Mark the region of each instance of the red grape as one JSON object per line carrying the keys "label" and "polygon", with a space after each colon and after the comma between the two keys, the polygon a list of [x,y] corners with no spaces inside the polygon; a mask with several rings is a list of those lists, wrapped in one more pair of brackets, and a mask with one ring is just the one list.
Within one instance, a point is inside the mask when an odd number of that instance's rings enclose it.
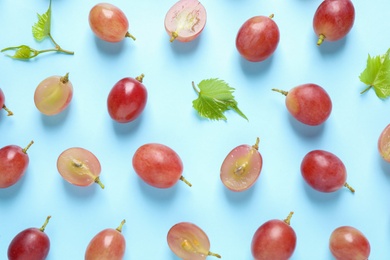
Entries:
{"label": "red grape", "polygon": [[129,37],[135,40],[135,37],[128,32],[129,27],[129,23],[127,18],[123,11],[117,7],[109,3],[99,3],[92,7],[89,14],[89,24],[92,30],[98,38],[108,42],[118,42],[122,41],[125,37]]}
{"label": "red grape", "polygon": [[385,127],[385,128],[381,133],[378,140],[378,149],[380,154],[385,161],[390,162],[390,124]]}
{"label": "red grape", "polygon": [[13,115],[12,111],[9,110],[5,105],[5,96],[2,90],[1,89],[0,87],[0,110],[1,108],[4,109],[6,112],[7,110],[8,116],[9,116]]}
{"label": "red grape", "polygon": [[238,146],[231,151],[226,157],[223,162],[220,171],[220,177],[223,184],[229,189],[233,191],[243,191],[249,189],[255,183],[259,176],[262,168],[262,157],[258,150],[259,138],[257,138],[256,143],[252,146],[246,144]]}
{"label": "red grape", "polygon": [[279,29],[277,25],[272,18],[273,18],[273,15],[269,16],[255,16],[247,20],[240,28],[236,37],[236,47],[238,51],[243,57],[249,61],[254,62],[259,62],[265,60],[271,56],[275,51],[278,45],[280,37]]}
{"label": "red grape", "polygon": [[127,77],[122,79],[115,84],[108,95],[107,104],[109,114],[112,119],[120,123],[127,123],[132,121],[139,117],[146,105],[147,99],[147,90],[142,82],[144,76],[142,73],[139,77],[133,78]]}
{"label": "red grape", "polygon": [[214,256],[218,258],[222,257],[218,254],[210,252],[210,242],[208,237],[206,233],[200,228],[196,225],[192,223],[186,222],[180,222],[171,227],[167,235],[167,242],[170,248],[176,255],[182,259],[191,260],[200,260],[205,259],[209,256]]}
{"label": "red grape", "polygon": [[182,42],[188,42],[193,40],[198,37],[203,30],[205,26],[207,18],[207,14],[205,8],[199,1],[195,0],[179,0],[169,9],[165,17],[164,24],[166,30],[170,38],[171,43],[175,40]]}
{"label": "red grape", "polygon": [[77,147],[73,147],[66,150],[62,152],[59,156],[57,160],[57,168],[60,174],[65,180],[74,185],[79,186],[89,186],[95,183],[99,184],[101,188],[105,188],[104,187],[100,180],[101,166],[99,161],[97,157],[92,153],[86,149]]}
{"label": "red grape", "polygon": [[33,143],[32,140],[27,147],[23,149],[21,147],[14,145],[9,145],[4,147],[0,149],[0,188],[6,188],[11,186],[18,182],[24,174],[28,166],[29,162],[29,158],[26,152]]}
{"label": "red grape", "polygon": [[329,247],[332,254],[337,260],[368,260],[370,253],[370,244],[368,240],[362,232],[353,227],[349,226],[342,226],[335,229],[332,233],[330,237],[329,243]]}
{"label": "red grape", "polygon": [[315,32],[319,38],[316,45],[321,45],[324,40],[331,41],[336,41],[346,36],[353,26],[355,17],[355,12],[353,4],[350,0],[324,0],[319,6],[316,11],[314,15],[313,22],[313,27]]}
{"label": "red grape", "polygon": [[253,256],[255,260],[286,260],[290,258],[293,254],[296,246],[296,242],[297,238],[294,229],[290,225],[290,220],[292,216],[293,212],[292,211],[284,221],[276,219],[270,220],[261,225],[256,231],[252,239],[251,247],[251,251]]}
{"label": "red grape", "polygon": [[50,217],[49,215],[41,228],[29,228],[22,231],[15,236],[12,240],[8,248],[8,260],[42,260],[46,259],[50,249],[50,241],[48,235],[44,231],[49,221]]}
{"label": "red grape", "polygon": [[135,153],[132,160],[133,167],[138,176],[145,182],[150,185],[157,188],[170,188],[180,179],[190,186],[192,185],[182,177],[183,168],[183,164],[181,159],[177,153],[169,147],[165,145],[156,143],[148,143],[150,144],[145,144],[138,148]]}
{"label": "red grape", "polygon": [[69,80],[68,73],[64,76],[52,76],[47,78],[40,82],[35,91],[34,96],[34,102],[36,106],[40,112],[46,115],[54,115],[59,113],[66,109],[71,101],[73,94],[73,85]]}
{"label": "red grape", "polygon": [[323,88],[315,84],[310,83],[297,86],[293,88],[289,91],[285,91],[277,89],[271,89],[274,91],[280,92],[286,96],[285,103],[288,110],[293,117],[299,121],[304,124],[313,126],[322,124],[323,122],[327,120],[330,115],[332,108],[332,102],[329,95]]}
{"label": "red grape", "polygon": [[123,220],[118,228],[114,229],[110,228],[105,229],[96,234],[92,239],[88,245],[85,254],[85,260],[97,260],[95,259],[104,260],[122,260],[125,254],[126,242],[124,237],[122,233],[122,228],[126,220]]}
{"label": "red grape", "polygon": [[328,193],[338,190],[344,186],[354,192],[354,189],[346,183],[347,175],[346,168],[342,161],[335,155],[327,151],[321,150],[313,150],[306,154],[301,163],[301,173],[304,179],[310,187],[318,191]]}

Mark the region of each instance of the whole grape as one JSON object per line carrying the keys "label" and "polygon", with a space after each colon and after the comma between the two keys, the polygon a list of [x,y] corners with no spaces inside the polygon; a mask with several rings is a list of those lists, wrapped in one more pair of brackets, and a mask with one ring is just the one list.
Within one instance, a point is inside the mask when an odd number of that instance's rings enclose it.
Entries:
{"label": "whole grape", "polygon": [[381,133],[378,140],[378,145],[377,143],[379,153],[384,160],[388,162],[390,162],[390,124],[386,126]]}
{"label": "whole grape", "polygon": [[342,226],[335,229],[331,234],[329,241],[329,248],[333,256],[338,260],[365,260],[369,259],[370,252],[371,248],[368,240],[362,232],[355,228],[350,226]]}

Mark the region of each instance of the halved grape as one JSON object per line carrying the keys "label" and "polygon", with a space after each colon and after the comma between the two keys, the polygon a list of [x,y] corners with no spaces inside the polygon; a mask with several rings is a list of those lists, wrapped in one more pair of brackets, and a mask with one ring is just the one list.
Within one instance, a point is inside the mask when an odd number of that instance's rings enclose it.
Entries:
{"label": "halved grape", "polygon": [[378,140],[378,149],[379,153],[385,161],[390,162],[390,124],[386,126],[381,133]]}
{"label": "halved grape", "polygon": [[226,157],[223,162],[221,166],[220,173],[220,177],[223,184],[229,189],[233,191],[243,191],[249,189],[255,183],[259,176],[262,168],[263,163],[261,154],[258,151],[258,147],[260,139],[257,137],[256,143],[252,146],[246,144],[238,146],[231,151]]}
{"label": "halved grape", "polygon": [[175,40],[182,42],[188,42],[193,40],[198,37],[203,30],[205,26],[207,18],[207,14],[205,8],[199,1],[195,0],[179,0],[169,9],[165,17],[164,24],[166,30],[170,37],[170,41],[172,42]]}
{"label": "halved grape", "polygon": [[98,184],[103,188],[105,187],[100,181],[101,166],[99,161],[95,155],[89,151],[83,148],[78,147],[74,147],[66,150],[61,153],[58,158],[57,163],[57,168],[60,174],[65,180],[74,185],[79,186],[88,186],[94,183]]}
{"label": "halved grape", "polygon": [[0,109],[4,109],[7,113],[8,111],[8,116],[9,116],[13,115],[12,111],[9,110],[5,105],[5,96],[2,90],[1,89],[0,87]]}
{"label": "halved grape", "polygon": [[73,96],[73,86],[69,79],[69,75],[68,73],[64,76],[52,76],[45,79],[39,83],[35,91],[34,96],[34,101],[35,105],[40,112],[48,116],[57,114],[61,112],[67,108]]}
{"label": "halved grape", "polygon": [[355,228],[350,226],[342,226],[335,229],[331,234],[329,241],[329,248],[333,256],[338,260],[365,260],[369,259],[370,251],[370,245],[369,241],[362,232]]}
{"label": "halved grape", "polygon": [[200,260],[205,259],[209,256],[214,256],[218,258],[222,257],[218,254],[210,252],[210,242],[208,237],[206,233],[200,228],[196,225],[192,223],[186,222],[180,222],[171,227],[167,235],[167,242],[169,246],[173,253],[182,259],[191,260]]}

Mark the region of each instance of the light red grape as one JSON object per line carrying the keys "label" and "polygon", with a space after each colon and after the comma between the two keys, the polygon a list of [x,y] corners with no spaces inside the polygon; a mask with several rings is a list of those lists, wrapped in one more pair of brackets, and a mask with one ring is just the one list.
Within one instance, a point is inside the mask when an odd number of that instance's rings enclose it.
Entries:
{"label": "light red grape", "polygon": [[99,184],[102,189],[105,186],[100,182],[101,165],[97,157],[91,152],[83,148],[77,147],[73,147],[68,149],[67,149],[60,154],[57,160],[57,167],[58,171],[63,178],[70,183],[77,186],[89,186],[95,183]]}
{"label": "light red grape", "polygon": [[279,28],[276,23],[273,19],[273,15],[269,16],[255,16],[247,20],[240,28],[237,34],[236,39],[236,47],[239,53],[247,60],[253,62],[258,62],[263,61],[270,57],[275,51],[278,45],[280,38]]}
{"label": "light red grape", "polygon": [[132,160],[133,167],[138,176],[146,183],[157,188],[170,188],[180,179],[190,186],[192,185],[182,176],[183,168],[183,164],[181,159],[177,153],[172,149],[165,145],[157,143],[148,143],[139,147],[134,154]]}
{"label": "light red grape", "polygon": [[0,110],[1,108],[3,109],[8,113],[8,117],[9,116],[13,115],[13,112],[6,107],[5,102],[5,96],[1,88],[0,89]]}
{"label": "light red grape", "polygon": [[29,228],[22,231],[15,236],[10,243],[7,252],[8,260],[42,260],[46,259],[49,253],[50,247],[50,240],[48,236],[44,231],[49,221],[50,217],[49,215],[41,228]]}
{"label": "light red grape", "polygon": [[331,234],[329,241],[329,248],[332,254],[336,260],[368,260],[369,258],[371,248],[369,241],[362,232],[355,228],[350,226],[342,226],[335,229]]}
{"label": "light red grape", "polygon": [[320,86],[316,84],[310,83],[299,85],[293,88],[289,91],[285,91],[277,89],[271,89],[274,91],[279,92],[286,96],[285,104],[290,114],[296,119],[302,123],[308,125],[314,126],[319,125],[323,123],[327,120],[331,113],[332,109],[332,102],[330,97],[326,90]]}
{"label": "light red grape", "polygon": [[321,45],[324,40],[331,41],[336,41],[341,39],[346,36],[353,26],[355,18],[355,10],[352,1],[348,0],[324,0],[318,7],[314,15],[313,22],[313,27],[316,34],[319,38],[316,45]]}
{"label": "light red grape", "polygon": [[142,83],[144,75],[142,73],[140,76],[135,78],[127,77],[120,80],[115,84],[108,95],[107,104],[109,114],[112,119],[120,123],[127,123],[132,121],[139,117],[143,111],[146,105],[148,93],[146,87]]}
{"label": "light red grape", "polygon": [[270,220],[262,224],[256,231],[252,239],[251,248],[252,255],[255,260],[288,260],[293,254],[295,250],[297,238],[296,234],[294,230],[290,225],[290,220],[292,216],[293,212],[292,211],[284,221],[276,219]]}
{"label": "light red grape", "polygon": [[129,23],[127,18],[125,14],[121,9],[114,5],[109,3],[98,3],[90,9],[89,18],[89,24],[92,30],[97,37],[105,41],[110,42],[118,42],[122,41],[125,37],[129,37],[135,40],[135,37],[128,32],[129,28]]}
{"label": "light red grape", "polygon": [[36,88],[34,95],[34,101],[35,105],[40,112],[46,115],[55,115],[61,112],[67,108],[71,101],[73,96],[73,86],[69,78],[68,72],[65,76],[52,76],[47,78],[40,82]]}
{"label": "light red grape", "polygon": [[220,173],[220,177],[223,184],[229,189],[233,191],[243,191],[248,189],[253,186],[260,174],[263,164],[262,157],[258,150],[259,138],[257,138],[256,143],[251,146],[246,144],[235,147],[226,157],[223,162],[221,166]]}
{"label": "light red grape", "polygon": [[321,150],[313,150],[306,154],[303,159],[301,163],[301,173],[306,183],[314,189],[318,191],[327,193],[334,192],[338,190],[343,187],[347,187],[349,189],[353,192],[355,190],[346,183],[347,175],[346,167],[339,157],[334,154],[327,151]]}
{"label": "light red grape", "polygon": [[88,245],[86,249],[85,256],[84,260],[122,260],[124,256],[126,247],[126,242],[125,238],[122,233],[122,228],[126,220],[123,220],[120,225],[116,229],[110,228],[105,229],[96,234],[91,240]]}
{"label": "light red grape", "polygon": [[201,228],[194,224],[189,222],[180,222],[171,227],[167,235],[167,242],[169,246],[172,251],[176,255],[182,259],[191,260],[202,260],[207,258],[207,256],[214,256],[221,259],[221,255],[211,252],[210,251],[210,243],[209,239],[207,235]]}
{"label": "light red grape", "polygon": [[165,17],[164,24],[165,28],[170,38],[171,43],[175,40],[182,42],[188,42],[193,40],[198,37],[203,30],[205,26],[207,18],[207,14],[205,8],[199,1],[195,0],[179,0],[169,9]]}
{"label": "light red grape", "polygon": [[381,133],[378,140],[378,145],[377,143],[379,153],[385,161],[390,162],[390,124],[386,126]]}
{"label": "light red grape", "polygon": [[9,145],[4,147],[0,149],[0,188],[6,188],[11,186],[17,183],[23,176],[29,164],[29,157],[27,151],[34,141],[31,141],[26,148],[22,148],[16,145]]}

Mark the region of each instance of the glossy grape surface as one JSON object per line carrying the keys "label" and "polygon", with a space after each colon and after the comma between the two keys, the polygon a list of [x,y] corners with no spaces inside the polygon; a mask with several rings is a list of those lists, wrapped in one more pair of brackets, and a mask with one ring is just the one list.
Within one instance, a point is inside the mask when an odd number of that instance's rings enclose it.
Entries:
{"label": "glossy grape surface", "polygon": [[205,8],[199,1],[195,0],[179,0],[169,9],[165,17],[164,24],[165,28],[170,38],[171,43],[175,40],[182,42],[188,42],[193,40],[198,37],[203,30],[205,26],[207,18],[207,14]]}
{"label": "glossy grape surface", "polygon": [[384,160],[388,162],[390,162],[390,124],[386,126],[381,133],[378,140],[378,149],[379,153]]}
{"label": "glossy grape surface", "polygon": [[103,230],[98,233],[92,238],[87,247],[85,254],[85,260],[122,260],[124,256],[126,247],[126,241],[122,233],[121,234],[123,224],[126,222],[123,220],[119,227],[115,229],[109,228]]}
{"label": "glossy grape surface", "polygon": [[290,225],[290,220],[292,215],[292,211],[290,214],[284,221],[276,219],[270,220],[261,225],[256,231],[252,239],[251,248],[252,255],[255,260],[288,260],[293,254],[295,250],[297,238],[296,234],[294,230]]}
{"label": "glossy grape surface", "polygon": [[182,176],[183,168],[183,164],[181,159],[175,151],[166,145],[155,143],[148,143],[150,144],[145,144],[138,148],[134,154],[132,161],[133,167],[138,176],[145,182],[150,185],[157,188],[171,188],[179,179],[184,181],[190,185]]}
{"label": "glossy grape surface", "polygon": [[247,60],[253,62],[258,62],[263,61],[270,57],[275,51],[278,45],[280,37],[279,29],[277,25],[273,19],[272,20],[273,14],[269,17],[265,16],[256,16],[249,19],[241,26],[237,34],[236,39],[236,47],[239,53]]}
{"label": "glossy grape surface", "polygon": [[365,260],[369,259],[370,252],[371,248],[368,240],[362,232],[355,228],[350,226],[342,226],[335,229],[332,233],[329,240],[329,247],[332,254],[337,260]]}
{"label": "glossy grape surface", "polygon": [[301,163],[301,173],[306,183],[314,189],[318,191],[327,193],[336,191],[345,186],[349,188],[353,193],[354,191],[346,182],[347,177],[347,173],[346,168],[343,162],[335,155],[327,151],[321,150],[313,150],[306,154]]}
{"label": "glossy grape surface", "polygon": [[71,101],[73,96],[73,85],[69,80],[68,73],[64,76],[52,76],[45,79],[37,85],[34,95],[34,101],[35,105],[40,112],[48,116],[57,114],[61,112],[67,108]]}
{"label": "glossy grape surface", "polygon": [[32,140],[29,145],[24,149],[18,146],[14,145],[9,145],[4,147],[0,149],[0,188],[6,188],[11,186],[17,183],[22,177],[26,171],[29,163],[29,158],[26,152],[33,143]]}
{"label": "glossy grape surface", "polygon": [[48,255],[50,248],[50,240],[48,236],[44,231],[45,228],[48,223],[50,216],[49,216],[44,224],[41,228],[29,228],[22,231],[15,236],[10,243],[7,252],[8,260],[44,260]]}
{"label": "glossy grape surface", "polygon": [[132,121],[139,117],[143,111],[146,105],[148,93],[146,87],[142,84],[143,74],[135,79],[129,77],[119,80],[113,87],[108,95],[107,104],[109,114],[112,119],[120,123],[127,123]]}
{"label": "glossy grape surface", "polygon": [[129,23],[127,18],[123,11],[119,8],[109,3],[99,3],[92,7],[89,14],[89,24],[92,30],[97,37],[105,41],[110,42],[118,42],[122,41],[125,37],[129,37],[135,40],[135,37],[131,35],[128,31],[129,27]]}
{"label": "glossy grape surface", "polygon": [[308,125],[314,126],[319,125],[323,123],[327,120],[331,113],[332,109],[332,102],[330,97],[324,88],[316,84],[309,83],[297,86],[293,88],[289,91],[285,91],[274,89],[273,90],[281,93],[286,96],[285,103],[288,110],[291,115],[296,119],[302,123]]}
{"label": "glossy grape surface", "polygon": [[259,139],[257,139],[256,144],[251,146],[246,144],[238,146],[228,153],[221,166],[220,173],[220,177],[223,184],[229,189],[233,191],[243,191],[248,189],[253,186],[260,174],[262,167],[263,162],[261,154],[258,151],[258,147]]}
{"label": "glossy grape surface", "polygon": [[182,259],[191,260],[202,260],[207,258],[207,256],[214,256],[218,258],[222,257],[218,254],[210,252],[210,242],[208,237],[206,233],[200,228],[196,225],[192,223],[186,222],[180,222],[171,227],[167,235],[167,242],[169,246],[172,251],[176,255]]}
{"label": "glossy grape surface", "polygon": [[314,15],[313,22],[313,27],[315,32],[319,38],[317,44],[318,45],[322,44],[323,40],[332,41],[336,41],[346,36],[353,26],[355,18],[355,10],[353,4],[350,0],[324,0],[319,6],[316,11]]}
{"label": "glossy grape surface", "polygon": [[1,108],[8,112],[8,116],[9,116],[13,115],[12,111],[9,110],[5,105],[5,96],[2,90],[1,89],[0,87],[0,110]]}
{"label": "glossy grape surface", "polygon": [[66,150],[62,152],[59,156],[57,160],[57,168],[60,174],[65,180],[74,185],[79,186],[88,186],[97,183],[104,189],[104,185],[100,182],[101,165],[98,159],[94,154],[87,150],[83,148],[78,147],[74,147]]}

